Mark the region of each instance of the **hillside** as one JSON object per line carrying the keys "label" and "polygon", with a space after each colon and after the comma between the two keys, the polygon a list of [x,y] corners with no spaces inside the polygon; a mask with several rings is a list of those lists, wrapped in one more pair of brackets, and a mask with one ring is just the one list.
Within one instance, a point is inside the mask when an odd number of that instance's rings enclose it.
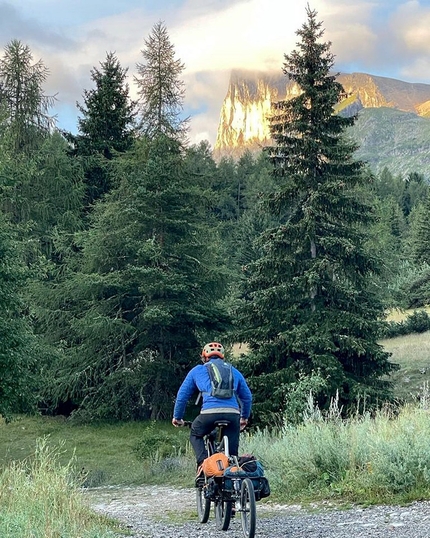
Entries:
{"label": "hillside", "polygon": [[381,171],[385,166],[394,173],[404,177],[410,172],[421,172],[430,182],[430,119],[420,117],[415,114],[388,108],[370,108],[359,111],[357,123],[349,130],[350,136],[358,143],[360,147],[356,154],[357,158],[366,161],[371,169],[375,172]]}
{"label": "hillside", "polygon": [[[346,99],[337,107],[340,114],[358,114],[358,120],[349,133],[360,146],[357,157],[366,161],[375,173],[386,166],[394,173],[406,174],[410,172],[420,172],[430,180],[430,85],[403,81],[361,73],[339,74],[338,79],[342,84],[346,93]],[[220,112],[220,119],[214,151],[215,158],[226,156],[239,157],[246,149],[259,150],[270,142],[270,133],[267,118],[270,113],[272,103],[282,99],[289,99],[298,94],[299,88],[295,83],[291,83],[282,73],[237,71],[232,72],[227,93]]]}

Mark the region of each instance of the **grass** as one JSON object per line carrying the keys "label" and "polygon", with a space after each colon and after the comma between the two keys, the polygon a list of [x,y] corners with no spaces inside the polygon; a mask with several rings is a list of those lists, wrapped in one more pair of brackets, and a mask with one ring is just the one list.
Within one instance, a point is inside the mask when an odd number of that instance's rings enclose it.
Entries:
{"label": "grass", "polygon": [[0,536],[12,538],[113,538],[118,527],[114,522],[94,513],[88,508],[74,482],[72,460],[63,467],[58,460],[59,453],[57,449],[51,449],[43,438],[37,442],[34,456],[19,462],[11,462],[0,471]]}
{"label": "grass", "polygon": [[[76,470],[88,486],[125,484],[134,485],[156,481],[156,465],[166,465],[164,456],[157,453],[160,437],[176,438],[178,447],[184,447],[183,451],[188,450],[186,443],[188,431],[175,429],[170,423],[158,422],[156,426],[157,437],[152,446],[152,461],[140,460],[138,449],[143,438],[153,435],[151,424],[139,422],[117,423],[77,424],[68,420],[40,416],[36,417],[18,417],[10,423],[0,423],[0,468],[12,461],[20,461],[34,453],[37,439],[44,437],[48,439],[51,446],[62,446],[58,457],[60,463],[64,465],[74,456]],[[172,448],[172,454],[176,451]]]}
{"label": "grass", "polygon": [[425,385],[430,383],[430,332],[417,334],[413,334],[380,341],[384,348],[392,354],[391,361],[400,365],[400,370],[392,374],[391,378],[393,382],[395,396],[401,401],[412,402],[416,400]]}
{"label": "grass", "polygon": [[342,421],[336,413],[325,416],[315,412],[299,427],[286,427],[276,436],[265,431],[258,432],[247,440],[246,449],[259,455],[262,461],[266,462],[269,480],[276,495],[283,500],[298,502],[331,499],[337,502],[366,504],[383,503],[406,503],[414,500],[430,498],[430,424],[427,408],[406,405],[397,415],[384,409],[375,416],[366,415]]}

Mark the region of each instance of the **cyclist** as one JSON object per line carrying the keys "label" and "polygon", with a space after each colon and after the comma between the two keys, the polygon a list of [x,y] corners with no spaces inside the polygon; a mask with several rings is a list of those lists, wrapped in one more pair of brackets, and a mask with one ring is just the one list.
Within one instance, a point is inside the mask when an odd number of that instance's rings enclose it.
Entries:
{"label": "cyclist", "polygon": [[183,417],[187,403],[197,389],[202,396],[203,401],[200,413],[194,420],[191,426],[190,437],[190,442],[195,452],[198,468],[206,457],[205,446],[203,437],[215,429],[215,422],[223,420],[230,422],[223,430],[229,440],[230,455],[237,456],[239,445],[239,432],[247,426],[252,404],[252,394],[243,376],[236,368],[232,367],[234,394],[230,399],[220,398],[211,395],[211,382],[208,369],[204,364],[214,359],[224,359],[224,348],[219,342],[213,342],[205,345],[201,354],[202,364],[196,366],[189,372],[178,391],[174,408],[172,423],[175,427],[184,425]]}

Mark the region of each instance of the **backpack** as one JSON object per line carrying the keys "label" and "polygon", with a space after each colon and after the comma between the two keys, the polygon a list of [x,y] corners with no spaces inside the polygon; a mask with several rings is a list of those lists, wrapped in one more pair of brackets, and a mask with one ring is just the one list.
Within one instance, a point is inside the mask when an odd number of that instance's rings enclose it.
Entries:
{"label": "backpack", "polygon": [[234,383],[232,367],[230,364],[221,359],[213,359],[205,364],[207,368],[211,382],[211,396],[223,399],[230,399],[234,394]]}

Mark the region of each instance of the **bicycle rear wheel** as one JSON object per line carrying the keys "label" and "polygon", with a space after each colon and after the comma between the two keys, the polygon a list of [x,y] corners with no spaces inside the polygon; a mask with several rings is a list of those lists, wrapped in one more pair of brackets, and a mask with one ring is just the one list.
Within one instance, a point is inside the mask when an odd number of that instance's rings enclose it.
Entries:
{"label": "bicycle rear wheel", "polygon": [[216,529],[225,531],[228,530],[231,521],[233,501],[228,501],[220,500],[215,502],[214,511],[215,509],[215,513]]}
{"label": "bicycle rear wheel", "polygon": [[241,488],[240,505],[241,520],[243,533],[246,538],[254,538],[256,526],[256,505],[255,494],[253,484],[249,478],[245,478],[242,482]]}
{"label": "bicycle rear wheel", "polygon": [[200,523],[207,523],[209,517],[211,505],[211,501],[204,496],[204,491],[202,487],[196,487],[196,499],[198,518]]}

